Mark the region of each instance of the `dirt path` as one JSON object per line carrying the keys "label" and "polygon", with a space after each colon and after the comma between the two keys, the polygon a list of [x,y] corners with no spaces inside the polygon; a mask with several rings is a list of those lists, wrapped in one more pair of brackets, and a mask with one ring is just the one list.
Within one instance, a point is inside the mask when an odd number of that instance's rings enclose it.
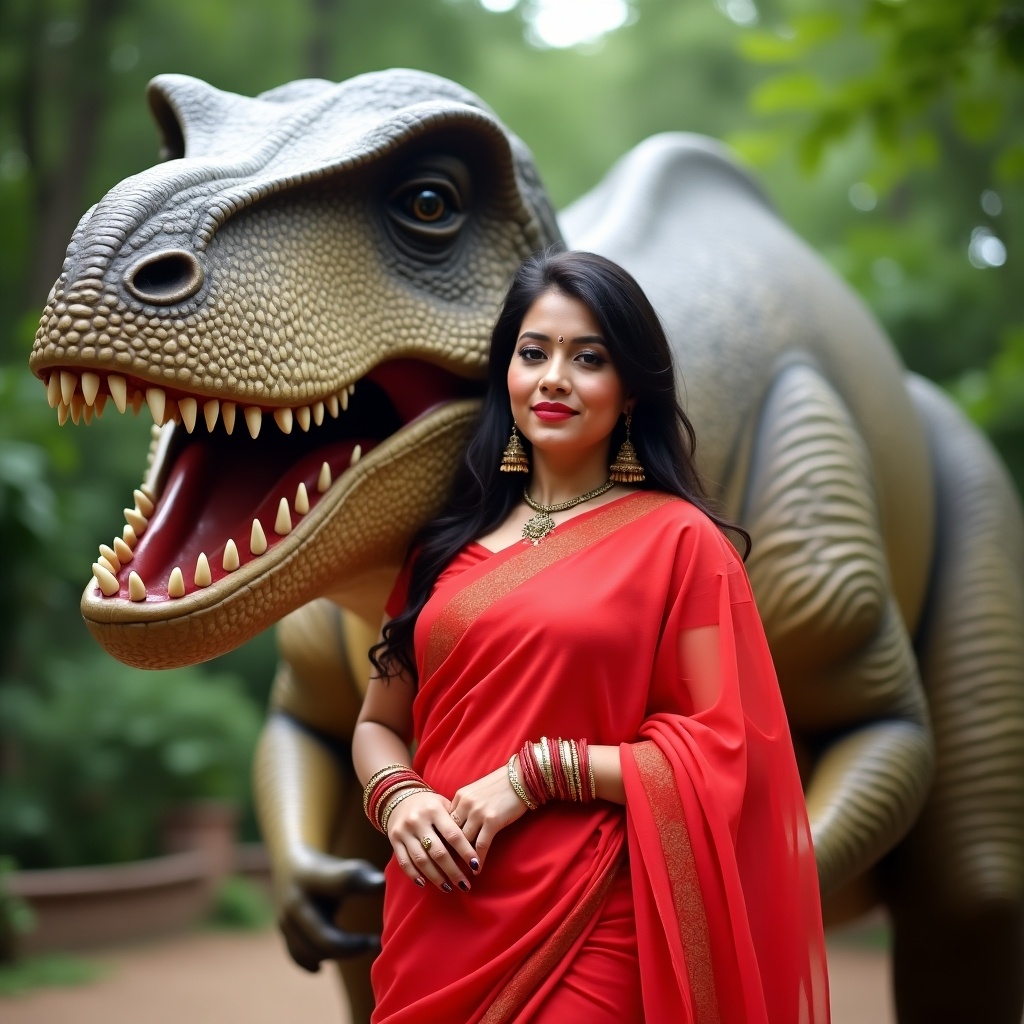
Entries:
{"label": "dirt path", "polygon": [[[333,972],[309,975],[290,964],[274,931],[251,934],[216,932],[196,933],[128,950],[112,951],[94,958],[110,966],[106,976],[94,984],[78,988],[41,990],[17,999],[0,1000],[0,1019],[6,1024],[233,1024],[237,1021],[247,1024],[347,1024]],[[830,942],[829,954],[834,1024],[894,1024],[887,989],[885,953],[855,945],[841,937]]]}

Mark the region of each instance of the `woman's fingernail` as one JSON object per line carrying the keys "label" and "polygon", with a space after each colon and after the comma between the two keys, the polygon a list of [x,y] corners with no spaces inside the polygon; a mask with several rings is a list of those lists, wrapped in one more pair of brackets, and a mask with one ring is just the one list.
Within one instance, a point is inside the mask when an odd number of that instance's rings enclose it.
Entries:
{"label": "woman's fingernail", "polygon": [[467,893],[470,889],[469,884],[461,879],[458,883],[459,888]]}
{"label": "woman's fingernail", "polygon": [[425,882],[423,878],[419,877],[414,879],[416,885],[422,888],[425,887]]}
{"label": "woman's fingernail", "polygon": [[477,872],[480,870],[480,864],[477,858],[473,857],[469,863],[472,871]]}
{"label": "woman's fingernail", "polygon": [[442,890],[448,893],[454,892],[452,887],[447,881],[441,885]]}

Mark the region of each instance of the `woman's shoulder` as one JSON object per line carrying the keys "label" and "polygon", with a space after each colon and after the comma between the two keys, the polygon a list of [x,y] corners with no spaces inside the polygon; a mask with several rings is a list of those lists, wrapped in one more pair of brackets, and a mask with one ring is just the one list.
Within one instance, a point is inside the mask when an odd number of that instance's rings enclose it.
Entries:
{"label": "woman's shoulder", "polygon": [[682,539],[694,545],[712,547],[736,555],[735,547],[726,533],[704,510],[688,499],[664,492],[651,490],[636,492],[640,495],[648,495],[647,500],[651,506],[650,511],[642,518],[648,527],[667,541],[677,542]]}

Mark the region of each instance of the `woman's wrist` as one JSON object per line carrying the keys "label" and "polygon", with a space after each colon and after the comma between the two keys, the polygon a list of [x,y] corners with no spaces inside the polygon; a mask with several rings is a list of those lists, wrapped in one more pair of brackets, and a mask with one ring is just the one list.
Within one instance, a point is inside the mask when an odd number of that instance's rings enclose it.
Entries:
{"label": "woman's wrist", "polygon": [[510,785],[531,811],[551,800],[586,803],[596,799],[597,791],[587,740],[570,740],[541,737],[540,741],[527,741],[519,751],[510,758],[507,766]]}

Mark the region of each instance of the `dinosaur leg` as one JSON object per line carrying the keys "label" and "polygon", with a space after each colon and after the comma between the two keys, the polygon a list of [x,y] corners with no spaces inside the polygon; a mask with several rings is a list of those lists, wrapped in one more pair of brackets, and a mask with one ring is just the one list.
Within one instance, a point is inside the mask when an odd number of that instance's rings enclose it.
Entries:
{"label": "dinosaur leg", "polygon": [[351,1007],[353,1024],[368,1022],[373,1005],[369,976],[372,954],[346,938],[381,934],[382,898],[378,883],[366,883],[373,866],[382,868],[390,855],[390,845],[368,824],[361,807],[361,789],[352,769],[349,744],[370,669],[366,654],[378,631],[325,599],[304,606],[281,621],[277,631],[280,660],[271,698],[271,712],[256,758],[256,799],[263,831],[273,864],[281,925],[292,956],[300,965],[313,970],[322,960],[336,958]]}
{"label": "dinosaur leg", "polygon": [[923,803],[932,767],[932,745],[915,657],[892,590],[879,524],[870,459],[857,429],[839,394],[812,365],[792,364],[779,370],[765,399],[751,453],[742,517],[754,541],[748,569],[768,637],[797,746],[809,754],[804,764],[808,809],[823,894],[827,895],[861,876],[906,833]]}
{"label": "dinosaur leg", "polygon": [[937,748],[936,777],[921,817],[886,869],[895,929],[894,975],[899,1019],[906,1024],[970,1021],[974,1024],[1019,1024],[1024,1006],[1024,560],[1024,530],[1013,489],[986,442],[935,388],[915,379],[910,387],[929,429],[936,470],[939,523],[935,575],[918,646]]}

